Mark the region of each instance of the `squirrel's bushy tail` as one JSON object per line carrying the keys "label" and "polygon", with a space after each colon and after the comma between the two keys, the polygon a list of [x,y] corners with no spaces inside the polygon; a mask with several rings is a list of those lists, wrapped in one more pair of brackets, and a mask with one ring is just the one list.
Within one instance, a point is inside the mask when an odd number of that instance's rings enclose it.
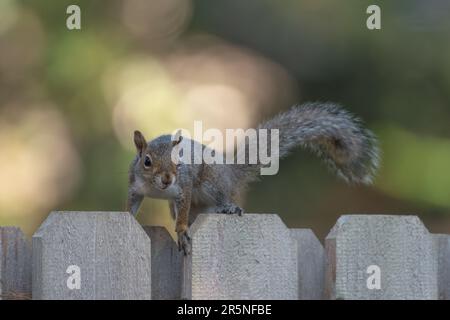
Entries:
{"label": "squirrel's bushy tail", "polygon": [[[364,128],[360,120],[349,113],[336,104],[328,103],[308,103],[292,108],[259,125],[257,129],[279,129],[279,154],[281,159],[298,146],[302,146],[314,152],[340,177],[350,183],[359,183],[370,184],[378,167],[379,153],[377,141],[372,132]],[[258,166],[246,166],[238,169],[250,181],[256,179],[255,175],[259,174],[259,170],[255,170]]]}

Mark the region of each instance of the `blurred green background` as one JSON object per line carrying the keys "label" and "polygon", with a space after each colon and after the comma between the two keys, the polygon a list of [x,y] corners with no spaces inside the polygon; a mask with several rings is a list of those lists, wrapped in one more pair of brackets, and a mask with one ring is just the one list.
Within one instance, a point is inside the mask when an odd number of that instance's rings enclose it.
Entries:
{"label": "blurred green background", "polygon": [[[280,214],[287,226],[311,228],[322,240],[342,213],[418,214],[432,232],[450,233],[450,2],[446,0],[418,1],[314,0],[250,0],[190,1],[186,0],[26,1],[0,0],[0,225],[18,225],[30,236],[52,210],[124,210],[126,198],[128,165],[134,154],[132,131],[138,128],[149,138],[181,128],[192,128],[194,120],[203,120],[206,128],[233,128],[250,127],[297,102],[314,101],[335,101],[363,118],[367,126],[379,136],[383,153],[382,167],[373,187],[347,186],[328,172],[315,156],[300,149],[281,163],[278,175],[265,177],[251,187],[244,204],[246,212],[274,212]],[[140,223],[166,225],[171,232],[174,228],[164,201],[147,199],[138,217]],[[366,27],[366,7],[375,3],[381,6],[382,30],[369,31]],[[80,5],[82,30],[66,29],[66,8],[71,4]]]}

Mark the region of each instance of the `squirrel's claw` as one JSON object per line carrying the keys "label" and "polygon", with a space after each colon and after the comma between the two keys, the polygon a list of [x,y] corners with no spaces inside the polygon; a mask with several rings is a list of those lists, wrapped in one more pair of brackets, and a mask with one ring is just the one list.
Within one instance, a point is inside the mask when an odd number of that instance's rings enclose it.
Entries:
{"label": "squirrel's claw", "polygon": [[178,236],[178,245],[179,251],[183,251],[183,253],[185,256],[190,254],[191,252],[191,238],[189,235],[187,230],[176,233]]}

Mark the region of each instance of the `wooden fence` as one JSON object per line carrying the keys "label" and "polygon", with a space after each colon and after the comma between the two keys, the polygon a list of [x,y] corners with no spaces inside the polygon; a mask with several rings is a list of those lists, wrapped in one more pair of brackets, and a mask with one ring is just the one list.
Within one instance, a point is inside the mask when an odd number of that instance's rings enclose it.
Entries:
{"label": "wooden fence", "polygon": [[52,212],[33,236],[31,246],[17,227],[0,227],[0,296],[5,299],[243,299],[450,299],[450,235],[430,234],[417,216],[362,215],[346,215],[341,217],[325,239],[325,249],[310,229],[288,229],[276,214],[245,214],[241,217],[221,214],[200,215],[191,228],[192,254],[184,259],[168,232],[162,227],[141,227],[130,214],[121,212]]}

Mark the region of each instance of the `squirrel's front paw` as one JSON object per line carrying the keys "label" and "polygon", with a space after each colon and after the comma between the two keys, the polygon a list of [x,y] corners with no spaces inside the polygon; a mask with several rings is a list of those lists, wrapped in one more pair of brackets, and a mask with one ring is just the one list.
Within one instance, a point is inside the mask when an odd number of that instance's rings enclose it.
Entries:
{"label": "squirrel's front paw", "polygon": [[244,213],[244,210],[240,207],[234,204],[226,204],[217,208],[217,212],[219,213],[230,214],[236,214],[240,216]]}
{"label": "squirrel's front paw", "polygon": [[186,230],[178,232],[177,231],[178,241],[178,245],[179,251],[183,251],[184,255],[187,255],[191,253],[191,238],[188,233],[188,232],[187,228]]}

